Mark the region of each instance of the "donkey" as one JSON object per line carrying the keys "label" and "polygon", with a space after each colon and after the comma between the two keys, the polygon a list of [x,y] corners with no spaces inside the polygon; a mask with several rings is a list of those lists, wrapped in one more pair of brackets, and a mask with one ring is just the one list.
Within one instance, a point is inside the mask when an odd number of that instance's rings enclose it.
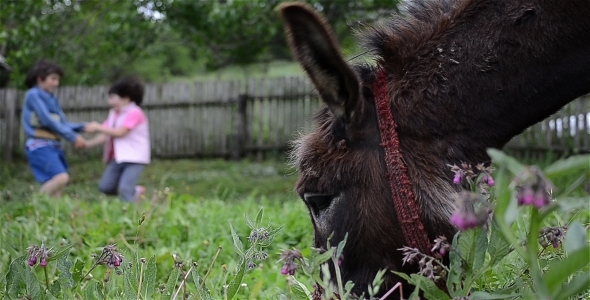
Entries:
{"label": "donkey", "polygon": [[[311,80],[325,105],[313,118],[313,129],[293,142],[292,159],[299,173],[296,191],[309,210],[315,233],[314,242],[317,248],[324,247],[332,233],[331,245],[337,244],[349,233],[341,267],[344,281],[353,280],[357,296],[365,291],[380,269],[414,272],[416,267],[402,264],[401,246],[410,244],[424,250],[435,237],[444,236],[450,240],[457,230],[449,221],[460,188],[452,184],[453,173],[447,168],[449,164],[490,162],[486,148],[501,149],[509,140],[530,126],[546,118],[576,98],[590,92],[590,0],[416,0],[401,4],[400,12],[381,24],[369,27],[360,34],[364,47],[374,52],[376,64],[363,63],[350,66],[343,58],[331,29],[323,17],[308,5],[300,3],[283,3],[278,10],[284,24],[290,49]],[[381,291],[386,291],[403,280],[387,271]]]}

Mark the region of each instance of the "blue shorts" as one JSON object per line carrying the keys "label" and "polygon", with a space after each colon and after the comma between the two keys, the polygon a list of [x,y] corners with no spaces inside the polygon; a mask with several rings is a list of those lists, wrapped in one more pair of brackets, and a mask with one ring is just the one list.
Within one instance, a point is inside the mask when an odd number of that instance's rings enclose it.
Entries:
{"label": "blue shorts", "polygon": [[26,155],[30,166],[34,176],[37,181],[42,184],[59,174],[68,172],[68,166],[65,158],[65,154],[60,145],[56,144],[49,144],[44,146],[36,148],[32,147],[26,147]]}

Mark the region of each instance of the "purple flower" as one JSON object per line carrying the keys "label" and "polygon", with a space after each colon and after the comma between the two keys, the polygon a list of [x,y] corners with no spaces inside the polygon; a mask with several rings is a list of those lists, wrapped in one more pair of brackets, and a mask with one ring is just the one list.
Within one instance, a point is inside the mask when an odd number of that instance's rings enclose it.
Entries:
{"label": "purple flower", "polygon": [[453,183],[459,185],[457,184],[461,184],[464,180],[466,180],[471,183],[476,176],[476,175],[473,170],[471,165],[466,163],[461,163],[461,167],[460,167],[456,165],[448,165],[451,169],[451,171],[455,174],[453,179]]}
{"label": "purple flower", "polygon": [[532,205],[539,209],[543,208],[551,203],[551,196],[550,192],[553,187],[552,185],[537,168],[531,167],[522,174],[516,179],[521,184],[517,196],[517,202],[519,206]]}
{"label": "purple flower", "polygon": [[294,262],[297,260],[301,260],[303,257],[300,252],[300,251],[296,249],[294,250],[284,250],[279,261],[283,261],[285,263],[284,264],[281,270],[281,274],[284,275],[289,275],[293,276],[298,267],[298,265]]}
{"label": "purple flower", "polygon": [[[457,208],[451,217],[450,222],[462,231],[477,227],[481,227],[487,222],[490,212],[488,208],[489,204],[486,200],[479,199],[478,195],[467,191],[463,191],[458,198]],[[480,205],[476,211],[475,204]]]}
{"label": "purple flower", "polygon": [[483,178],[484,182],[488,184],[491,187],[495,185],[495,182],[493,178],[490,174],[486,173],[485,173]]}
{"label": "purple flower", "polygon": [[[402,266],[406,263],[414,263],[418,260],[419,270],[419,274],[420,274],[434,281],[442,278],[443,269],[440,265],[440,261],[434,257],[421,253],[418,249],[405,246],[397,250],[403,250]],[[439,241],[439,245],[442,245],[443,239],[436,239]],[[434,264],[435,260],[438,263]]]}
{"label": "purple flower", "polygon": [[566,227],[550,227],[542,229],[539,233],[539,242],[544,249],[550,245],[554,248],[558,248],[560,244],[561,244],[565,237],[565,233]]}
{"label": "purple flower", "polygon": [[402,255],[403,255],[402,261],[402,265],[404,265],[407,263],[411,263],[415,262],[417,258],[421,255],[421,253],[417,248],[413,248],[405,246],[403,248],[397,249],[403,251]]}
{"label": "purple flower", "polygon": [[29,266],[33,266],[36,265],[37,261],[37,257],[35,256],[30,256],[28,262]]}
{"label": "purple flower", "polygon": [[432,249],[431,250],[432,254],[438,251],[441,256],[445,256],[449,249],[450,249],[450,245],[447,240],[445,236],[440,236],[434,240],[434,245]]}
{"label": "purple flower", "polygon": [[119,253],[116,244],[110,244],[112,245],[105,246],[100,256],[97,257],[96,265],[97,264],[106,265],[110,268],[116,268],[120,267],[123,262],[123,255]]}
{"label": "purple flower", "polygon": [[47,260],[48,258],[51,254],[48,248],[46,248],[43,243],[40,247],[35,245],[31,245],[31,246],[27,248],[27,254],[29,255],[28,264],[30,266],[34,266],[36,265],[38,260],[40,261],[40,266],[44,268],[47,264]]}
{"label": "purple flower", "polygon": [[534,201],[534,193],[531,187],[527,186],[520,190],[517,196],[517,201],[518,205],[522,206],[525,205],[532,205]]}
{"label": "purple flower", "polygon": [[461,169],[460,171],[456,172],[453,180],[453,183],[458,185],[459,184],[460,184],[463,179],[464,175]]}
{"label": "purple flower", "polygon": [[544,207],[549,204],[551,200],[547,191],[540,189],[535,193],[535,194],[533,202],[533,205],[539,209],[543,208]]}
{"label": "purple flower", "polygon": [[338,259],[338,266],[341,266],[343,262],[344,256],[345,255],[340,255],[340,257]]}

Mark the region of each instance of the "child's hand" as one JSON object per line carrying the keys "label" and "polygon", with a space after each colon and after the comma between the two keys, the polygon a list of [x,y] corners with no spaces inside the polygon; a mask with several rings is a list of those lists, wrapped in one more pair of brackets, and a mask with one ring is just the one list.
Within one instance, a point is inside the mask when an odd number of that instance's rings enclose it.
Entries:
{"label": "child's hand", "polygon": [[100,123],[96,122],[90,122],[86,124],[84,128],[84,131],[88,133],[93,133],[99,131],[99,130],[102,126]]}
{"label": "child's hand", "polygon": [[78,135],[74,143],[75,148],[79,149],[83,149],[87,147],[87,141],[80,135]]}

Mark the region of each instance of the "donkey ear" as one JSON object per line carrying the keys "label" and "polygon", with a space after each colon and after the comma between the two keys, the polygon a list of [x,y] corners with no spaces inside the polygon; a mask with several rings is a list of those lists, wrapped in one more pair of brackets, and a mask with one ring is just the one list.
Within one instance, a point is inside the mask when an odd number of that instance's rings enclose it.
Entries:
{"label": "donkey ear", "polygon": [[284,23],[288,41],[292,53],[302,66],[319,92],[320,96],[337,118],[341,118],[346,122],[350,121],[351,116],[359,98],[360,92],[359,82],[355,74],[344,60],[338,49],[338,45],[329,27],[321,16],[305,3],[282,3],[278,9]]}

